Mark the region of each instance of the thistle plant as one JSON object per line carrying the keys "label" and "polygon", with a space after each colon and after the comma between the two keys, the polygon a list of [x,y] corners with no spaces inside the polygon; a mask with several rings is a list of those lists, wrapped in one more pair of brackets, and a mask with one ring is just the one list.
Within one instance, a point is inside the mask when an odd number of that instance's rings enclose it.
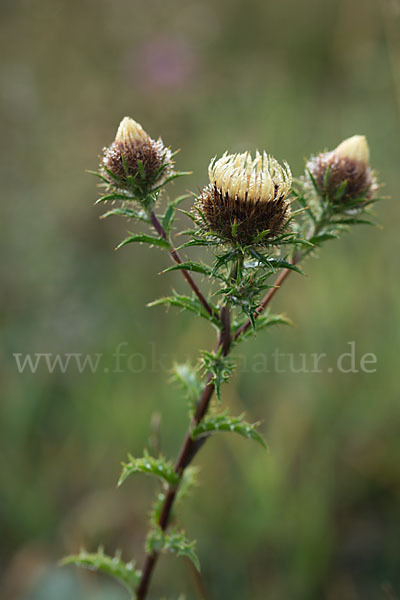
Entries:
{"label": "thistle plant", "polygon": [[[159,200],[165,188],[172,180],[185,174],[174,169],[174,154],[160,140],[153,140],[138,123],[127,117],[122,120],[113,143],[103,151],[98,176],[105,192],[97,202],[113,204],[104,216],[120,215],[137,224],[138,230],[122,241],[117,248],[136,243],[144,243],[168,252],[174,264],[163,272],[179,270],[189,286],[187,295],[174,292],[152,302],[150,306],[174,306],[208,322],[217,333],[216,348],[199,351],[198,365],[173,364],[173,381],[183,389],[190,411],[189,423],[176,459],[172,461],[162,456],[151,456],[147,450],[141,457],[130,456],[123,464],[118,486],[134,474],[147,473],[159,480],[160,486],[151,513],[142,570],[133,561],[125,563],[118,553],[112,557],[105,555],[102,549],[92,553],[84,551],[63,561],[110,574],[128,589],[132,599],[142,600],[147,597],[152,575],[161,554],[168,553],[187,557],[200,569],[194,543],[176,525],[176,509],[195,484],[197,473],[194,463],[197,454],[208,439],[219,432],[231,432],[255,441],[265,448],[266,444],[257,429],[257,423],[246,422],[243,415],[231,415],[224,405],[223,388],[229,382],[235,367],[235,349],[256,332],[288,321],[283,315],[270,313],[269,304],[291,272],[302,273],[300,266],[307,256],[315,255],[326,241],[335,238],[355,225],[371,223],[371,206],[379,199],[377,179],[370,166],[368,144],[364,136],[354,136],[341,143],[336,149],[313,156],[306,164],[304,174],[294,181],[288,163],[281,164],[268,153],[225,154],[210,161],[209,182],[195,198],[190,210],[179,209],[189,221],[189,228],[180,232],[187,238],[178,248],[171,237],[178,206],[191,196],[186,195],[169,200],[163,213],[159,209]],[[195,245],[205,253],[202,260],[194,260],[187,255]],[[204,283],[204,275],[208,280],[207,291],[200,290],[199,279]],[[217,402],[211,402],[215,393]]]}

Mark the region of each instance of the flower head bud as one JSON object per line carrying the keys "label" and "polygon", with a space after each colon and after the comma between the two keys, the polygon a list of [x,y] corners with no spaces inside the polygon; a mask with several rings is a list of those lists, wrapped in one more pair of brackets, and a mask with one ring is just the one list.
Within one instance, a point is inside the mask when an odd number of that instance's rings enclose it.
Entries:
{"label": "flower head bud", "polygon": [[378,187],[376,178],[369,165],[369,147],[365,136],[355,135],[340,143],[334,150],[322,153],[310,159],[306,166],[313,178],[318,192],[333,204],[337,206],[345,207],[359,201],[359,207],[363,205],[362,201],[372,198]]}
{"label": "flower head bud", "polygon": [[165,147],[161,139],[154,140],[145,132],[141,125],[129,117],[125,117],[119,125],[114,142],[108,147],[104,149],[101,165],[102,171],[111,184],[119,188],[132,190],[139,195],[145,195],[161,184],[171,174],[173,163],[170,149]]}
{"label": "flower head bud", "polygon": [[204,217],[206,229],[224,241],[246,245],[254,243],[266,244],[279,234],[286,226],[290,216],[290,202],[286,200],[291,188],[292,178],[289,166],[285,163],[282,167],[271,155],[257,153],[254,160],[249,153],[230,155],[226,153],[218,160],[213,159],[209,166],[209,176],[210,184],[204,188],[198,200],[198,206]]}

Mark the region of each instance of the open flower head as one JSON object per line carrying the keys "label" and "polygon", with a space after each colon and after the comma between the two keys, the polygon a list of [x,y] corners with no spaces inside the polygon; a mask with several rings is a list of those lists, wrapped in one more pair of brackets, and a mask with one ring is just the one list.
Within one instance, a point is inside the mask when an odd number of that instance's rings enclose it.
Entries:
{"label": "open flower head", "polygon": [[165,147],[161,139],[154,140],[145,132],[141,125],[129,117],[125,117],[120,124],[114,142],[108,147],[104,149],[100,167],[105,177],[109,180],[110,184],[123,189],[132,190],[140,194],[149,193],[164,182],[172,172],[173,161],[170,149]]}
{"label": "open flower head", "polygon": [[257,152],[254,160],[248,152],[232,155],[225,153],[219,160],[213,159],[209,166],[209,184],[203,190],[197,202],[197,206],[204,218],[204,224],[208,232],[227,242],[244,246],[256,243],[267,244],[284,230],[290,216],[290,203],[287,199],[291,189],[292,178],[289,166],[285,163],[283,167],[271,156],[266,153],[261,154]]}
{"label": "open flower head", "polygon": [[361,208],[363,199],[368,200],[373,198],[378,187],[376,177],[370,166],[370,157],[369,148],[365,135],[355,135],[340,143],[334,150],[322,153],[310,159],[306,166],[313,178],[319,193],[335,205],[345,206],[359,200]]}

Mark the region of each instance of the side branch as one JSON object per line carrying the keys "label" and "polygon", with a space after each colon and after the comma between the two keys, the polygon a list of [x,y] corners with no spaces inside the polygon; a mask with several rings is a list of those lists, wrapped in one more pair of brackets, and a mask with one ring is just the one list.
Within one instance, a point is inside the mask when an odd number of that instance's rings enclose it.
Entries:
{"label": "side branch", "polygon": [[[210,315],[219,318],[219,315],[215,311],[209,304],[199,288],[193,279],[188,271],[182,269],[181,272],[183,276],[203,306]],[[150,215],[151,221],[153,226],[157,232],[163,239],[168,240],[167,234],[159,220],[153,211],[152,211]],[[171,259],[177,264],[182,264],[183,262],[177,250],[173,248],[170,251]]]}

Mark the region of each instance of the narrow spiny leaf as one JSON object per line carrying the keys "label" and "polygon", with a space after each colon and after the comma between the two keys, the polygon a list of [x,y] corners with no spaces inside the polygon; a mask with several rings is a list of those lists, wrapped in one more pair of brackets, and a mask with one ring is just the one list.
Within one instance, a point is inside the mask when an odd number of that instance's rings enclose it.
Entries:
{"label": "narrow spiny leaf", "polygon": [[184,392],[192,408],[199,398],[202,390],[201,382],[199,378],[197,369],[195,368],[187,362],[188,363],[175,363],[173,366],[171,380],[179,385]]}
{"label": "narrow spiny leaf", "polygon": [[73,565],[104,573],[113,577],[127,589],[132,595],[132,599],[136,598],[135,590],[140,580],[141,572],[135,569],[135,564],[133,561],[126,563],[122,561],[118,553],[113,557],[107,556],[101,547],[96,553],[89,553],[82,549],[79,554],[66,557],[61,561],[61,565]]}
{"label": "narrow spiny leaf", "polygon": [[218,415],[211,415],[204,418],[191,432],[192,439],[197,439],[200,437],[205,436],[219,432],[231,432],[236,433],[248,439],[251,439],[257,442],[266,448],[266,445],[263,439],[256,429],[259,424],[257,423],[251,424],[243,420],[243,415],[236,417],[231,417],[225,413]]}
{"label": "narrow spiny leaf", "polygon": [[[217,326],[221,325],[220,321],[215,317],[207,312],[204,307],[198,299],[198,298],[181,295],[174,291],[174,295],[160,298],[148,304],[147,306],[151,307],[163,305],[170,306],[174,306],[193,313],[210,321]],[[209,303],[216,315],[217,312],[216,308]]]}
{"label": "narrow spiny leaf", "polygon": [[143,458],[135,458],[129,455],[129,461],[126,463],[122,463],[123,469],[117,485],[120,486],[131,474],[144,473],[154,475],[171,485],[175,485],[179,482],[179,477],[175,472],[172,464],[163,457],[154,458],[145,451]]}
{"label": "narrow spiny leaf", "polygon": [[205,265],[191,261],[188,261],[183,263],[174,265],[164,270],[163,273],[166,273],[171,271],[180,270],[184,270],[202,273],[202,274],[206,275],[210,275],[212,273],[212,269],[206,265]]}
{"label": "narrow spiny leaf", "polygon": [[164,248],[170,248],[170,244],[168,240],[161,238],[154,237],[146,234],[134,234],[122,241],[115,249],[119,249],[128,244],[133,243],[145,243],[149,244],[153,246],[158,246]]}
{"label": "narrow spiny leaf", "polygon": [[146,543],[146,551],[150,554],[154,552],[159,553],[172,553],[178,556],[184,556],[191,560],[199,572],[200,570],[200,564],[195,549],[195,541],[189,542],[185,536],[184,532],[173,531],[167,534],[162,531],[160,527],[154,527],[149,534]]}

